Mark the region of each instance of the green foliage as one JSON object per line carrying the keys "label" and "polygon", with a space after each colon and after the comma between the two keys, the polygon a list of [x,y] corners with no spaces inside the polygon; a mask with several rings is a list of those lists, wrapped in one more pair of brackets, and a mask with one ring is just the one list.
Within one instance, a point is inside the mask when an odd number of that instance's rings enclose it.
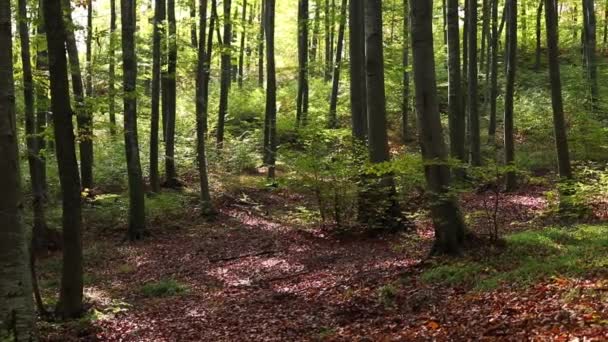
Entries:
{"label": "green foliage", "polygon": [[387,284],[379,288],[377,292],[378,292],[378,299],[381,304],[386,307],[392,307],[394,304],[394,302],[398,293],[398,289],[395,285],[391,284]]}
{"label": "green foliage", "polygon": [[142,286],[140,290],[141,294],[145,297],[153,297],[157,298],[162,297],[170,297],[177,296],[185,294],[188,290],[187,286],[184,285],[175,280],[171,279],[163,279],[163,280],[148,283]]}
{"label": "green foliage", "polygon": [[608,247],[608,226],[587,225],[570,229],[565,227],[551,228],[541,231],[528,231],[514,234],[506,237],[507,247],[501,254],[486,257],[482,259],[469,258],[459,261],[450,261],[436,266],[425,271],[422,275],[422,280],[429,283],[438,283],[450,285],[467,286],[479,290],[493,289],[504,284],[510,284],[518,286],[527,286],[540,279],[561,276],[574,276],[604,269],[608,264],[608,258],[605,253]]}

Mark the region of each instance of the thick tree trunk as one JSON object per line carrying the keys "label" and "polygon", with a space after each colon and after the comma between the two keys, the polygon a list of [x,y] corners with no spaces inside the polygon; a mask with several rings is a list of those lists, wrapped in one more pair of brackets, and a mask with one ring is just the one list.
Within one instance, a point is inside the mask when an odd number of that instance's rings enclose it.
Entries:
{"label": "thick tree trunk", "polygon": [[168,29],[168,54],[167,93],[166,133],[165,146],[165,186],[170,187],[178,187],[180,183],[177,178],[175,158],[175,147],[176,103],[176,91],[177,85],[176,81],[177,61],[177,37],[175,13],[175,0],[167,0],[167,7]]}
{"label": "thick tree trunk", "polygon": [[159,132],[160,110],[161,82],[161,42],[165,40],[161,38],[165,35],[163,23],[166,16],[165,0],[155,0],[155,8],[153,34],[152,69],[152,82],[150,132],[150,183],[151,191],[157,193],[161,190],[159,171]]}
{"label": "thick tree trunk", "polygon": [[490,84],[490,115],[488,131],[491,142],[494,142],[496,131],[497,109],[498,85],[498,44],[499,40],[498,23],[498,7],[499,5],[498,0],[493,0],[492,13],[492,23],[491,46],[491,67],[490,71],[491,75]]}
{"label": "thick tree trunk", "polygon": [[410,85],[409,56],[410,52],[409,45],[410,47],[409,20],[409,7],[408,0],[403,0],[404,11],[403,20],[403,31],[402,54],[402,65],[403,69],[402,78],[402,101],[401,105],[402,113],[402,140],[404,144],[411,142],[414,138],[410,132],[409,124],[410,118]]}
{"label": "thick tree trunk", "polygon": [[353,136],[358,143],[363,145],[366,143],[367,131],[366,77],[365,70],[365,40],[364,17],[364,6],[362,1],[351,0],[349,6],[349,29],[350,37],[349,41],[350,67],[350,94]]}
{"label": "thick tree trunk", "polygon": [[426,0],[411,0],[410,5],[412,21],[413,62],[416,91],[416,99],[422,155],[425,162],[425,174],[428,190],[431,197],[431,214],[435,228],[435,243],[432,251],[437,254],[459,254],[463,247],[465,232],[465,227],[456,200],[449,195],[450,179],[449,167],[445,163],[447,156],[446,147],[443,138],[437,98],[432,25],[432,1]]}
{"label": "thick tree trunk", "polygon": [[110,0],[110,36],[109,59],[109,72],[108,91],[109,95],[108,98],[109,104],[108,106],[109,110],[110,132],[113,137],[116,133],[115,103],[115,60],[116,38],[116,0]]}
{"label": "thick tree trunk", "polygon": [[75,140],[72,121],[72,111],[70,107],[70,100],[66,54],[66,33],[60,0],[44,0],[44,13],[47,32],[47,43],[49,54],[50,86],[51,92],[51,106],[53,115],[56,151],[62,196],[63,254],[63,260],[60,295],[56,310],[59,315],[64,318],[73,318],[82,315],[83,283],[82,248],[81,235],[81,188],[75,149]]}
{"label": "thick tree trunk", "polygon": [[232,24],[230,19],[231,7],[231,0],[224,0],[224,21],[223,44],[221,55],[221,76],[220,95],[218,121],[216,131],[216,143],[218,148],[221,149],[223,145],[225,120],[228,110],[228,98],[231,80],[231,75],[232,71],[231,66],[231,52],[232,30]]}
{"label": "thick tree trunk", "polygon": [[267,155],[268,178],[274,180],[275,176],[275,167],[277,146],[276,131],[276,117],[277,113],[276,100],[276,80],[275,57],[275,44],[274,40],[275,34],[275,0],[265,0],[265,29],[266,43],[267,75],[266,103],[265,114],[268,127],[268,147],[266,151]]}
{"label": "thick tree trunk", "polygon": [[0,239],[0,336],[5,336],[7,340],[24,341],[32,341],[36,340],[35,329],[35,313],[31,294],[32,290],[29,268],[29,260],[26,244],[26,231],[21,219],[22,213],[22,205],[21,182],[19,166],[19,157],[15,108],[15,97],[13,73],[11,15],[11,8],[10,1],[1,1],[0,6],[0,69],[0,156],[0,194]]}
{"label": "thick tree trunk", "polygon": [[339,87],[341,66],[342,62],[342,55],[344,40],[346,21],[346,17],[348,1],[346,0],[342,0],[340,16],[340,21],[337,40],[335,62],[333,65],[332,88],[330,98],[330,102],[328,126],[330,128],[338,128],[337,110],[337,106]]}
{"label": "thick tree trunk", "polygon": [[[380,0],[370,0],[365,2],[364,9],[366,82],[367,96],[366,94],[369,153],[371,163],[377,164],[390,161],[387,131],[386,108],[386,100],[384,71],[382,4]],[[366,223],[372,229],[398,230],[405,227],[406,223],[398,205],[393,175],[389,173],[370,180],[370,188],[364,205],[369,209],[364,213],[366,217],[359,217],[360,221]]]}
{"label": "thick tree trunk", "polygon": [[299,65],[298,86],[296,120],[296,125],[306,125],[308,110],[308,52],[308,30],[309,4],[308,0],[299,0],[298,19],[298,59]]}
{"label": "thick tree trunk", "polygon": [[70,67],[75,103],[78,128],[78,134],[80,154],[80,171],[82,179],[82,188],[91,188],[93,183],[93,155],[92,132],[92,119],[86,104],[83,82],[74,30],[74,24],[72,20],[70,0],[63,0],[66,38],[66,44]]}
{"label": "thick tree trunk", "polygon": [[468,121],[469,127],[469,142],[470,146],[469,151],[469,161],[472,166],[481,166],[481,151],[480,128],[480,124],[478,104],[478,76],[477,53],[477,26],[478,8],[476,0],[468,0],[469,7],[467,12],[468,16],[468,76],[467,83],[468,87],[467,96]]}
{"label": "thick tree trunk", "polygon": [[122,46],[123,61],[124,119],[124,134],[128,176],[129,190],[129,215],[128,238],[132,241],[142,239],[146,233],[144,191],[142,174],[140,162],[138,137],[137,126],[137,95],[136,91],[137,73],[137,61],[135,53],[135,47],[136,9],[135,0],[121,0]]}
{"label": "thick tree trunk", "polygon": [[546,0],[546,5],[545,14],[549,69],[550,75],[554,129],[559,173],[560,177],[567,179],[572,178],[568,144],[564,114],[560,73],[559,59],[558,28],[557,22],[556,9],[554,0]]}
{"label": "thick tree trunk", "polygon": [[465,129],[466,119],[462,104],[462,83],[460,57],[460,44],[459,15],[458,0],[448,0],[447,7],[448,55],[448,107],[449,121],[450,151],[451,157],[458,160],[463,163],[466,163],[465,141]]}
{"label": "thick tree trunk", "polygon": [[246,38],[247,40],[248,26],[246,21],[247,19],[247,0],[243,0],[241,23],[242,30],[241,33],[239,56],[238,65],[238,82],[239,88],[243,88],[244,74],[244,66],[245,48]]}
{"label": "thick tree trunk", "polygon": [[[508,166],[514,166],[514,125],[513,112],[514,92],[516,72],[517,38],[517,0],[507,0],[508,7],[507,8],[507,70],[506,81],[504,119],[504,163]],[[507,191],[512,191],[516,185],[516,175],[514,171],[509,171],[505,177],[505,187]]]}

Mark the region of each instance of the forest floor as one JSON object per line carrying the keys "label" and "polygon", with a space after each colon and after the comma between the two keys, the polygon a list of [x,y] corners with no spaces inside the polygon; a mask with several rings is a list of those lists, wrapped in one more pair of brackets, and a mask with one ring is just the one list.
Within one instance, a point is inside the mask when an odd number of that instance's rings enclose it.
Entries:
{"label": "forest floor", "polygon": [[[545,224],[538,219],[548,206],[543,187],[530,186],[518,192],[502,196],[499,211],[500,225],[510,237],[503,246],[480,248],[460,260],[427,257],[434,236],[429,219],[417,219],[415,231],[377,237],[331,233],[332,229],[298,224],[291,217],[310,201],[304,196],[283,190],[246,187],[224,196],[219,202],[219,214],[214,222],[206,222],[198,214],[194,195],[170,191],[170,202],[178,203],[166,214],[157,213],[150,223],[151,236],[140,243],[123,242],[125,225],[116,221],[114,209],[125,203],[110,195],[99,196],[87,210],[105,216],[89,217],[85,223],[85,293],[90,306],[88,314],[81,320],[61,323],[43,322],[40,327],[43,341],[338,341],[499,340],[545,340],[566,341],[585,337],[598,340],[608,340],[608,227],[600,224],[560,228],[544,232],[537,228]],[[55,253],[41,260],[40,275],[43,288],[56,287],[60,265],[60,253]],[[462,202],[467,212],[483,211],[492,200],[488,194],[466,194]],[[45,297],[54,297],[54,292],[45,289]]]}

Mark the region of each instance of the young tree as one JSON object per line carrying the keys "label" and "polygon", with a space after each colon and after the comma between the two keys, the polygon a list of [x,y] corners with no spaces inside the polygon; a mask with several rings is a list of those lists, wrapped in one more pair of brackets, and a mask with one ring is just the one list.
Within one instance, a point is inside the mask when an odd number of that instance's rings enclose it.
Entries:
{"label": "young tree", "polygon": [[[390,160],[387,131],[384,69],[382,4],[380,0],[370,0],[365,2],[364,12],[365,42],[366,84],[367,92],[366,96],[369,151],[370,161],[375,164],[383,163]],[[369,227],[373,229],[399,230],[405,226],[396,197],[396,192],[393,175],[389,173],[377,178],[377,183],[372,185],[369,192],[366,205],[369,209],[365,213],[366,217],[360,218],[360,222],[367,222]]]}
{"label": "young tree", "polygon": [[452,157],[462,162],[466,162],[465,141],[465,123],[466,119],[462,104],[462,88],[460,52],[459,13],[458,0],[447,0],[447,23],[448,45],[448,80],[449,84],[448,91],[448,104],[449,124],[450,146],[450,153]]}
{"label": "young tree", "polygon": [[0,335],[16,341],[32,341],[36,340],[35,331],[35,314],[31,295],[32,291],[30,273],[28,268],[29,260],[26,245],[26,231],[21,219],[22,211],[22,197],[20,183],[19,157],[15,108],[15,97],[13,73],[12,46],[11,11],[10,1],[1,1],[0,6],[0,69],[0,156],[0,194],[0,214],[0,271]]}
{"label": "young tree", "polygon": [[308,36],[309,4],[308,0],[299,0],[298,15],[298,59],[299,65],[298,86],[296,120],[297,125],[305,125],[307,120],[308,108],[308,65],[309,59],[308,52]]}
{"label": "young tree", "polygon": [[168,64],[167,79],[166,83],[167,87],[167,91],[166,95],[167,101],[165,144],[165,186],[170,187],[178,187],[180,183],[177,178],[177,174],[175,164],[175,145],[176,105],[176,90],[177,86],[176,82],[177,60],[177,34],[175,12],[175,0],[167,0],[168,37]]}
{"label": "young tree", "polygon": [[275,175],[275,167],[277,146],[276,131],[276,117],[277,113],[276,100],[276,86],[275,47],[275,0],[265,0],[265,25],[267,73],[266,101],[265,114],[267,127],[264,131],[268,133],[266,139],[268,144],[265,150],[265,152],[268,169],[268,178],[274,181]]}
{"label": "young tree", "polygon": [[[513,166],[514,162],[514,131],[513,108],[515,81],[516,74],[517,38],[517,0],[507,0],[507,42],[506,46],[507,52],[507,68],[506,81],[504,119],[504,163],[508,166]],[[507,191],[513,190],[516,185],[516,175],[514,171],[511,171],[506,174],[505,183],[505,187]]]}
{"label": "young tree", "polygon": [[558,169],[560,177],[567,179],[572,178],[567,136],[564,115],[561,87],[560,69],[558,56],[559,52],[559,44],[557,19],[556,10],[556,5],[554,0],[543,0],[546,2],[545,7],[546,32],[547,38],[548,57],[551,87],[552,102],[555,139],[558,163]]}
{"label": "young tree", "polygon": [[218,120],[216,131],[216,142],[218,148],[222,148],[224,139],[224,133],[225,119],[228,112],[228,98],[231,80],[231,59],[232,53],[231,49],[232,33],[232,25],[230,16],[231,10],[231,0],[224,0],[224,5],[223,19],[224,23],[223,42],[223,46],[221,52],[221,78]]}
{"label": "young tree", "polygon": [[163,22],[165,18],[165,0],[155,0],[155,9],[153,26],[152,73],[151,115],[150,140],[150,182],[151,190],[156,193],[160,192],[159,161],[159,133],[161,82],[161,44],[164,34],[164,26]]}
{"label": "young tree", "polygon": [[436,254],[459,254],[462,250],[465,238],[465,226],[455,199],[449,192],[450,180],[450,169],[445,163],[447,156],[446,148],[442,133],[442,127],[438,107],[436,83],[432,25],[433,11],[432,1],[426,0],[410,0],[410,6],[412,22],[413,62],[420,140],[422,155],[425,162],[425,176],[430,197],[431,213],[435,228],[435,243],[432,251]]}
{"label": "young tree", "polygon": [[81,227],[81,190],[75,146],[70,100],[66,54],[66,37],[66,33],[60,0],[44,0],[44,15],[47,32],[47,43],[49,54],[51,105],[53,116],[56,153],[62,197],[63,255],[60,295],[56,310],[59,316],[66,318],[72,318],[80,316],[83,310],[83,277]]}
{"label": "young tree", "polygon": [[481,165],[481,154],[480,131],[478,104],[478,76],[477,53],[477,25],[478,11],[477,0],[469,0],[468,3],[469,6],[467,11],[468,19],[468,73],[467,86],[468,84],[467,100],[470,147],[469,149],[471,165],[476,166]]}
{"label": "young tree", "polygon": [[135,41],[136,13],[135,0],[121,0],[122,47],[123,63],[123,89],[124,93],[123,97],[124,111],[124,133],[129,189],[129,212],[128,239],[132,241],[142,239],[146,233],[144,192],[142,174],[140,162],[138,137],[137,126],[137,95],[136,91],[137,73],[137,61],[135,53]]}
{"label": "young tree", "polygon": [[342,0],[340,15],[340,19],[337,42],[335,60],[333,65],[332,88],[330,99],[329,121],[327,125],[331,128],[338,128],[337,111],[337,106],[339,87],[341,65],[342,63],[342,53],[344,41],[347,8],[348,2],[347,0]]}
{"label": "young tree", "polygon": [[72,19],[70,0],[63,0],[65,26],[64,27],[66,35],[66,44],[68,55],[75,103],[78,132],[80,155],[80,171],[82,179],[82,188],[91,188],[93,184],[93,151],[92,128],[92,118],[85,103],[85,96],[84,87],[80,65],[77,44],[74,31],[75,26]]}
{"label": "young tree", "polygon": [[110,132],[113,137],[116,132],[115,103],[115,67],[116,59],[115,61],[116,38],[116,0],[110,0],[110,34],[109,61],[108,102],[109,102],[108,106],[110,125]]}

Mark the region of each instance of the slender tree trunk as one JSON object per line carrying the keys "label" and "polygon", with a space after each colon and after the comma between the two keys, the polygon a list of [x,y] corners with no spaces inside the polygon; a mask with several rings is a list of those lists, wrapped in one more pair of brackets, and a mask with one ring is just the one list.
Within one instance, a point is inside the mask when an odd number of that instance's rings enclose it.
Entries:
{"label": "slender tree trunk", "polygon": [[109,59],[109,76],[108,91],[109,95],[108,99],[109,103],[108,107],[109,109],[110,132],[113,137],[116,133],[115,103],[115,60],[116,38],[116,0],[110,0],[110,36]]}
{"label": "slender tree trunk", "polygon": [[325,56],[325,67],[324,78],[327,83],[331,77],[331,63],[333,58],[331,48],[332,47],[330,30],[332,29],[330,25],[331,21],[330,8],[330,4],[329,0],[325,0],[324,13],[324,24]]}
{"label": "slender tree trunk", "polygon": [[[504,148],[505,152],[504,157],[504,162],[506,166],[514,166],[514,129],[513,110],[514,92],[516,72],[517,38],[517,0],[507,0],[508,5],[507,10],[507,63],[506,88],[505,95],[504,124]],[[507,191],[512,191],[516,185],[516,175],[514,171],[506,173],[505,180],[505,187]]]}
{"label": "slender tree trunk", "polygon": [[[196,23],[196,0],[189,0],[190,20],[191,20],[190,29],[191,43],[192,47],[197,48],[198,48],[197,26]],[[203,37],[200,38],[203,39]]]}
{"label": "slender tree trunk", "polygon": [[[35,82],[36,100],[35,98],[36,110],[36,138],[39,151],[46,150],[47,146],[51,149],[51,144],[47,144],[46,131],[47,133],[50,102],[48,95],[48,86],[41,82]],[[42,0],[38,2],[39,8],[38,14],[39,18],[37,28],[37,41],[36,70],[38,78],[48,75],[48,52],[46,46],[46,31],[44,23],[43,13],[42,6],[43,8]],[[39,164],[39,178],[42,184],[43,200],[46,202],[48,190],[46,171],[46,158],[44,153],[38,153],[37,161]]]}
{"label": "slender tree trunk", "polygon": [[467,96],[467,102],[470,146],[469,151],[470,156],[469,161],[472,166],[481,166],[481,153],[480,130],[478,104],[478,76],[477,53],[477,15],[478,9],[476,0],[468,0],[469,7],[467,12],[468,16],[468,76],[467,83],[468,87]]}
{"label": "slender tree trunk", "polygon": [[536,43],[535,70],[538,71],[540,70],[541,58],[542,54],[541,49],[541,38],[542,22],[543,2],[546,0],[540,0],[539,3],[537,10],[536,25]]}
{"label": "slender tree trunk", "polygon": [[479,63],[479,70],[484,70],[486,63],[486,45],[488,41],[490,22],[490,0],[483,0],[482,5],[482,28],[481,45]]}
{"label": "slender tree trunk", "polygon": [[409,18],[410,17],[408,0],[403,0],[404,11],[403,20],[402,64],[403,69],[402,80],[403,93],[402,94],[402,135],[403,143],[406,144],[413,140],[412,133],[411,135],[409,126],[410,106],[410,88],[409,53],[410,40],[409,25],[410,27]]}
{"label": "slender tree trunk", "polygon": [[459,13],[458,0],[448,0],[447,6],[448,56],[448,74],[449,78],[448,97],[449,126],[450,140],[450,149],[451,157],[458,160],[463,163],[466,163],[465,141],[465,127],[466,119],[462,104],[462,85],[460,55],[460,46]]}
{"label": "slender tree trunk", "polygon": [[350,95],[352,119],[352,130],[353,136],[358,143],[362,145],[366,143],[367,131],[366,77],[365,68],[365,40],[364,17],[364,6],[362,1],[351,0],[349,4],[349,32],[350,36],[349,43],[350,65]]}
{"label": "slender tree trunk", "polygon": [[209,26],[208,35],[206,42],[205,65],[205,69],[203,74],[202,87],[203,98],[201,112],[202,117],[203,131],[206,135],[208,131],[208,124],[209,88],[211,64],[212,59],[213,39],[213,34],[215,26],[218,21],[217,12],[217,0],[211,0],[211,9]]}
{"label": "slender tree trunk", "polygon": [[246,47],[246,61],[245,72],[248,76],[251,75],[251,63],[252,47],[252,43],[255,42],[255,39],[251,39],[255,36],[248,31],[252,30],[254,26],[253,25],[255,12],[255,8],[258,8],[255,1],[249,5],[249,16],[247,28]]}
{"label": "slender tree trunk", "polygon": [[554,0],[546,0],[546,5],[545,14],[549,69],[550,75],[554,128],[559,174],[563,179],[571,179],[572,175],[564,114],[561,87],[559,59],[558,29],[556,12],[556,8]]}
{"label": "slender tree trunk", "polygon": [[159,171],[159,131],[160,109],[161,83],[161,42],[165,40],[161,37],[165,35],[163,22],[166,16],[165,11],[165,0],[156,0],[155,5],[154,24],[153,31],[152,72],[151,114],[150,141],[150,185],[152,192],[158,193],[161,189]]}
{"label": "slender tree trunk", "polygon": [[89,99],[93,97],[92,72],[92,51],[93,29],[93,0],[88,0],[87,5],[87,25],[86,48],[86,58],[85,62],[86,74],[85,85],[86,95]]}
{"label": "slender tree trunk", "polygon": [[177,85],[176,81],[177,61],[177,37],[175,13],[175,0],[167,0],[167,7],[168,29],[168,64],[167,87],[167,110],[166,119],[165,160],[165,186],[170,187],[176,187],[180,186],[180,182],[178,181],[175,163],[175,147],[176,103],[176,91]]}
{"label": "slender tree trunk", "polygon": [[82,180],[82,188],[91,188],[93,183],[93,156],[92,133],[92,119],[85,102],[85,97],[84,88],[77,47],[74,31],[74,24],[72,20],[70,0],[63,0],[63,5],[65,9],[64,14],[66,38],[66,44],[69,61],[74,95],[78,128],[78,134],[80,154],[80,169]]}
{"label": "slender tree trunk", "polygon": [[268,178],[274,180],[275,176],[275,167],[277,146],[276,131],[276,116],[277,112],[276,103],[276,81],[275,58],[275,44],[274,40],[275,34],[275,0],[265,0],[265,29],[266,43],[267,75],[266,104],[265,115],[267,119],[268,127],[268,146],[267,150],[268,172]]}
{"label": "slender tree trunk", "polygon": [[[364,6],[366,84],[367,93],[366,100],[367,105],[368,145],[371,164],[377,164],[390,161],[387,130],[384,70],[383,35],[382,5],[381,0],[367,0]],[[368,208],[364,217],[360,217],[360,222],[366,222],[371,229],[399,230],[406,226],[397,201],[393,175],[388,173],[374,179],[370,179],[371,185],[364,205]]]}
{"label": "slender tree trunk", "polygon": [[320,8],[321,8],[320,4],[320,0],[315,0],[315,14],[313,26],[312,39],[312,44],[310,56],[310,60],[314,65],[316,62],[320,43],[319,39],[320,31]]}
{"label": "slender tree trunk", "polygon": [[412,20],[413,63],[416,92],[416,99],[422,155],[425,162],[425,174],[428,190],[431,197],[431,214],[435,229],[435,242],[432,252],[438,254],[459,254],[463,248],[465,232],[465,226],[456,200],[449,194],[450,180],[450,173],[449,168],[445,163],[447,156],[446,148],[442,133],[442,127],[438,107],[436,83],[433,40],[432,23],[432,1],[426,0],[411,0],[410,5]]}
{"label": "slender tree trunk", "polygon": [[49,54],[50,86],[51,92],[51,106],[53,115],[56,152],[62,197],[63,255],[63,261],[59,301],[56,310],[59,315],[64,318],[74,318],[82,315],[83,283],[82,249],[81,234],[81,188],[75,149],[75,140],[72,121],[72,111],[70,107],[70,100],[66,54],[66,33],[60,0],[44,0],[44,14],[47,31],[47,43]]}
{"label": "slender tree trunk", "polygon": [[[234,16],[231,22],[232,26],[231,45],[233,45],[235,49],[238,48],[238,25],[239,11],[238,4],[235,4],[234,9]],[[230,62],[231,70],[231,82],[236,83],[238,76],[238,59],[237,61],[238,54],[231,51],[231,58]]]}
{"label": "slender tree trunk", "polygon": [[223,45],[221,56],[221,83],[219,108],[218,121],[216,135],[216,139],[217,147],[221,149],[223,145],[225,120],[228,110],[228,98],[231,80],[231,51],[232,29],[232,24],[230,19],[231,7],[231,0],[224,0],[224,22]]}
{"label": "slender tree trunk", "polygon": [[243,88],[244,72],[244,67],[245,45],[247,37],[248,26],[246,21],[247,19],[247,0],[243,0],[242,12],[241,23],[242,30],[241,34],[239,55],[238,68],[238,80],[239,88]]}
{"label": "slender tree trunk", "polygon": [[490,74],[491,72],[490,89],[490,117],[488,131],[490,137],[490,141],[494,142],[496,130],[497,108],[498,86],[498,44],[499,40],[498,23],[498,7],[499,5],[498,0],[493,0],[492,13],[492,23],[491,46],[491,67]]}
{"label": "slender tree trunk", "polygon": [[140,162],[137,126],[137,95],[136,91],[137,73],[137,61],[135,50],[136,8],[135,0],[121,0],[122,47],[123,61],[124,119],[124,132],[129,188],[129,216],[128,237],[130,241],[140,240],[146,235],[145,208],[143,181]]}
{"label": "slender tree trunk", "polygon": [[0,194],[0,239],[0,336],[4,337],[9,341],[36,341],[35,328],[35,322],[36,318],[31,294],[32,290],[26,242],[26,229],[22,222],[22,205],[21,182],[19,166],[19,157],[15,108],[15,95],[13,73],[11,11],[10,1],[1,1],[0,6],[0,69],[0,156]]}
{"label": "slender tree trunk", "polygon": [[605,2],[604,9],[604,19],[603,38],[603,46],[604,50],[606,49],[608,42],[608,0]]}
{"label": "slender tree trunk", "polygon": [[265,9],[265,0],[260,0],[260,15],[259,17],[260,27],[258,39],[258,86],[263,89],[264,85],[264,54],[265,52],[264,47],[264,39],[265,41],[264,31],[265,23],[264,25],[265,15],[264,13]]}
{"label": "slender tree trunk", "polygon": [[587,76],[589,83],[592,105],[594,109],[597,109],[597,105],[599,98],[597,75],[597,69],[595,52],[596,50],[596,19],[594,5],[594,0],[583,0],[584,30],[584,45],[585,59],[587,67]]}
{"label": "slender tree trunk", "polygon": [[308,28],[309,6],[308,0],[299,0],[298,19],[298,57],[299,65],[298,88],[297,100],[296,125],[305,125],[307,120],[308,108],[308,104],[305,100],[308,96],[308,45]]}
{"label": "slender tree trunk", "polygon": [[332,90],[330,98],[330,107],[328,124],[329,128],[338,128],[337,110],[337,106],[339,87],[341,65],[342,63],[342,53],[344,41],[347,7],[348,3],[347,0],[342,0],[340,16],[340,21],[338,33],[336,52],[335,62],[333,66],[332,86]]}

